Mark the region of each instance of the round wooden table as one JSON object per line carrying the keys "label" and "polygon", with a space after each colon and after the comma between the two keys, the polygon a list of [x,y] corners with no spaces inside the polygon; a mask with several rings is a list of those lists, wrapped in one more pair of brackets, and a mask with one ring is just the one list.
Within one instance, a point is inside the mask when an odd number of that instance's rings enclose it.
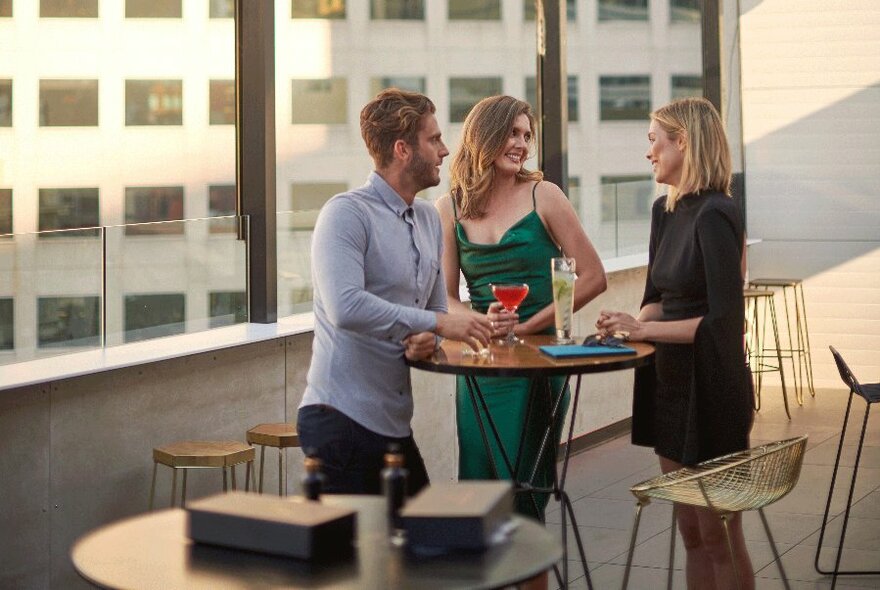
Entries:
{"label": "round wooden table", "polygon": [[559,540],[534,521],[514,516],[517,527],[508,540],[481,553],[463,553],[426,557],[415,557],[389,542],[384,498],[377,496],[325,496],[323,502],[351,507],[358,511],[356,548],[353,555],[328,562],[311,562],[192,543],[186,536],[187,512],[181,509],[163,510],[113,523],[88,533],[73,545],[71,556],[76,571],[89,582],[104,588],[181,590],[274,588],[393,589],[416,588],[422,589],[497,588],[518,583],[552,567],[562,554]]}
{"label": "round wooden table", "polygon": [[531,481],[514,481],[518,492],[532,495],[536,492],[552,493],[560,502],[563,512],[561,537],[563,549],[562,575],[554,565],[559,585],[566,586],[568,581],[567,550],[567,515],[571,519],[572,529],[589,587],[592,588],[587,561],[572,504],[564,489],[573,433],[573,427],[580,395],[582,375],[635,368],[653,362],[654,346],[647,343],[629,342],[625,345],[635,350],[635,354],[554,358],[540,351],[539,346],[555,344],[553,335],[531,335],[523,337],[523,343],[512,346],[492,342],[488,356],[468,354],[464,343],[447,340],[442,343],[440,348],[430,359],[407,362],[412,367],[432,372],[464,375],[490,464],[497,478],[498,474],[489,439],[491,434],[507,469],[507,473],[518,473],[513,465],[520,465],[519,451],[521,451],[529,420],[525,422],[517,449],[505,449],[479,387],[476,377],[525,377],[530,379],[530,406],[538,400],[552,404],[548,422],[543,425],[543,443],[530,470],[533,479],[544,452],[555,452],[555,445],[548,442],[559,412],[564,388],[557,392],[552,391],[550,376],[577,377],[572,397],[572,409],[564,455],[552,488],[547,490],[536,488]]}

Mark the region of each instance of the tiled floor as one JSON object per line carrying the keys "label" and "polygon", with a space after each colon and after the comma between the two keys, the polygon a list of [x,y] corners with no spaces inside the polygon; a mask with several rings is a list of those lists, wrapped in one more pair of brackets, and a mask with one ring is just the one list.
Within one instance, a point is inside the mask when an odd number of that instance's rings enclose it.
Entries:
{"label": "tiled floor", "polygon": [[[789,422],[783,410],[781,390],[765,388],[762,410],[757,413],[752,433],[752,445],[809,434],[808,448],[798,485],[789,495],[765,509],[792,590],[829,589],[832,581],[814,570],[813,562],[848,394],[845,389],[817,389],[815,399],[806,394],[803,408],[790,399],[792,418]],[[620,588],[636,503],[628,487],[660,473],[653,450],[631,446],[627,435],[576,455],[571,460],[566,488],[571,497],[588,558],[594,588],[600,590]],[[851,569],[880,569],[880,433],[875,416],[871,417],[863,450],[842,566]],[[644,509],[629,587],[635,590],[665,588],[672,505],[654,501]],[[785,588],[757,512],[745,513],[744,526],[759,590]],[[865,405],[858,397],[853,404],[838,484],[832,513],[842,515]],[[880,576],[840,576],[836,587],[842,590],[880,588]],[[823,570],[833,565],[841,515],[830,526],[823,542]],[[587,588],[580,562],[569,554],[571,588]],[[681,538],[677,539],[674,589],[685,589]],[[551,503],[547,516],[548,527],[559,529],[560,515],[558,504]]]}

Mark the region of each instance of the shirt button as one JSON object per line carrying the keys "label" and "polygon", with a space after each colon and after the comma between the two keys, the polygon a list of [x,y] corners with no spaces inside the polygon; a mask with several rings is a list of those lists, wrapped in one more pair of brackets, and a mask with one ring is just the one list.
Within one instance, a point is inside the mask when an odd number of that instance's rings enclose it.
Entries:
{"label": "shirt button", "polygon": [[418,304],[420,300],[417,298],[415,301],[416,304]]}

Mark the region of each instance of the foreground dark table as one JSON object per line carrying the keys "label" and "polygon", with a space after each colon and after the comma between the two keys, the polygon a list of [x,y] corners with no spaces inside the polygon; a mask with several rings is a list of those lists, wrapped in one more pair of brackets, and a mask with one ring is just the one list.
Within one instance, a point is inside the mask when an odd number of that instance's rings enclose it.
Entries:
{"label": "foreground dark table", "polygon": [[388,542],[384,499],[376,496],[323,496],[322,501],[358,509],[358,533],[354,555],[327,563],[315,564],[292,559],[194,544],[185,536],[186,512],[181,509],[169,509],[131,518],[104,526],[80,538],[70,551],[74,567],[82,577],[99,587],[135,589],[243,589],[247,588],[420,589],[497,588],[520,582],[550,568],[562,555],[560,542],[536,522],[515,516],[518,527],[507,541],[482,553],[414,558]]}
{"label": "foreground dark table", "polygon": [[[508,473],[516,473],[521,459],[519,455],[530,419],[524,424],[518,449],[505,449],[500,440],[492,415],[487,413],[487,420],[482,420],[482,413],[487,407],[475,377],[524,377],[530,380],[529,407],[536,403],[547,403],[551,405],[548,423],[531,426],[543,432],[543,447],[535,462],[545,453],[556,453],[556,441],[550,441],[552,426],[561,410],[561,392],[552,392],[549,378],[557,376],[576,377],[572,388],[571,417],[568,427],[564,456],[551,489],[540,489],[534,486],[532,481],[514,481],[518,492],[530,494],[534,500],[535,491],[550,493],[561,503],[562,513],[561,541],[563,546],[562,573],[554,566],[559,584],[566,587],[568,580],[567,517],[571,519],[574,536],[581,562],[587,577],[588,587],[592,588],[586,556],[572,505],[565,491],[565,481],[573,433],[573,427],[581,392],[582,375],[635,368],[653,362],[654,348],[651,344],[635,342],[626,344],[637,353],[606,356],[556,359],[542,353],[538,346],[554,344],[554,337],[549,335],[529,335],[522,338],[523,342],[514,346],[492,343],[488,358],[464,354],[465,345],[460,342],[446,340],[430,359],[419,361],[408,361],[409,366],[432,372],[461,375],[465,377],[469,395],[477,417],[488,457],[496,478],[499,472],[492,454],[489,436],[499,448]],[[534,479],[537,465],[532,465],[530,470]]]}

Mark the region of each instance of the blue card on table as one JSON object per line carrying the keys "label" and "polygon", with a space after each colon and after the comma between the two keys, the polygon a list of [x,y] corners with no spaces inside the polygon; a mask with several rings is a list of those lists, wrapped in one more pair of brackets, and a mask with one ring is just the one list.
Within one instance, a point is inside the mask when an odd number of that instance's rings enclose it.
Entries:
{"label": "blue card on table", "polygon": [[573,345],[546,345],[538,347],[541,352],[555,358],[567,358],[597,356],[636,354],[635,349],[625,346],[595,346]]}

